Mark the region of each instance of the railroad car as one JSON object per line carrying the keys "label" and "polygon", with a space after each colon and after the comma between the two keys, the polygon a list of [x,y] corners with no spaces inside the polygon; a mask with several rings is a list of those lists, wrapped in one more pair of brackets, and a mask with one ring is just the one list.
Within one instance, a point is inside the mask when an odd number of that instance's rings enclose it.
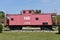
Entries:
{"label": "railroad car", "polygon": [[[52,30],[52,25],[57,23],[57,19],[54,24],[53,17],[57,15],[54,13],[35,13],[35,11],[33,10],[24,10],[19,14],[6,14],[5,25],[6,26],[7,26],[12,30],[17,30],[15,29],[22,30],[22,27],[28,27],[26,26],[31,27],[40,27],[41,30],[45,29],[49,29]],[[56,18],[57,18],[57,17],[56,16]]]}

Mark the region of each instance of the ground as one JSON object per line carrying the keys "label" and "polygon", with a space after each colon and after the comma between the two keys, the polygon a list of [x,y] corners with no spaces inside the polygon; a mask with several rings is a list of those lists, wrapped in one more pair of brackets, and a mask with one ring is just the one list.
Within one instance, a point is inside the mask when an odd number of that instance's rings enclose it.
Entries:
{"label": "ground", "polygon": [[47,32],[2,32],[4,33],[0,33],[0,40],[60,40],[60,34],[53,33]]}

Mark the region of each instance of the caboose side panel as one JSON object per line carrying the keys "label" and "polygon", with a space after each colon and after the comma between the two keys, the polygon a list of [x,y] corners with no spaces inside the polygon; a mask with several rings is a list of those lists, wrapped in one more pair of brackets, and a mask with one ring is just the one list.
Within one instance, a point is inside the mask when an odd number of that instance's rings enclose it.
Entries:
{"label": "caboose side panel", "polygon": [[51,15],[32,15],[31,21],[32,23],[32,25],[43,25],[43,23],[47,23],[47,25],[52,25],[52,19]]}
{"label": "caboose side panel", "polygon": [[11,15],[13,16],[9,16],[9,25],[22,25],[23,23],[23,19],[21,15]]}
{"label": "caboose side panel", "polygon": [[47,23],[47,25],[52,25],[52,19],[51,15],[16,15],[12,16],[8,16],[10,17],[9,21],[9,25],[44,25],[42,24]]}

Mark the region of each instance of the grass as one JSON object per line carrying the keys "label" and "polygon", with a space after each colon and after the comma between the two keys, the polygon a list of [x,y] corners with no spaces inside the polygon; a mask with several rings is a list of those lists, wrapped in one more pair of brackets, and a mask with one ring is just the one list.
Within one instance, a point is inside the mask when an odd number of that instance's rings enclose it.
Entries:
{"label": "grass", "polygon": [[2,32],[4,33],[0,33],[0,40],[60,40],[60,35],[59,34],[51,33],[45,32],[47,33],[43,32]]}

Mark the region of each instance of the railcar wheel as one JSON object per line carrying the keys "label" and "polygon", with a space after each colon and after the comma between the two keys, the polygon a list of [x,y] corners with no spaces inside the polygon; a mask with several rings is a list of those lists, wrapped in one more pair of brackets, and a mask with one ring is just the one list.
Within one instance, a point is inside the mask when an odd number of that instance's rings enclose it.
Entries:
{"label": "railcar wheel", "polygon": [[17,26],[16,29],[18,30],[22,30],[22,26]]}
{"label": "railcar wheel", "polygon": [[52,26],[49,26],[49,30],[55,31],[52,29]]}
{"label": "railcar wheel", "polygon": [[10,31],[11,30],[15,30],[14,27],[15,26],[9,26]]}
{"label": "railcar wheel", "polygon": [[49,30],[49,27],[48,26],[44,26],[44,30]]}
{"label": "railcar wheel", "polygon": [[22,26],[17,26],[16,29],[18,30],[22,30]]}
{"label": "railcar wheel", "polygon": [[9,29],[12,30],[22,30],[22,26],[9,26]]}
{"label": "railcar wheel", "polygon": [[44,27],[42,26],[39,28],[42,30],[44,30]]}
{"label": "railcar wheel", "polygon": [[21,29],[19,30],[22,30],[22,26],[18,27]]}

